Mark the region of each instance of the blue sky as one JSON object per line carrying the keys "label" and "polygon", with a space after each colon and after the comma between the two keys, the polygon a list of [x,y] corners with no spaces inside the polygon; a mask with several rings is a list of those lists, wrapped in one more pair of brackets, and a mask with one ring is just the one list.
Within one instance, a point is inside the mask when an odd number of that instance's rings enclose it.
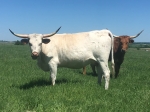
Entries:
{"label": "blue sky", "polygon": [[26,34],[35,33],[40,33],[45,34],[53,32],[59,27],[62,26],[62,27],[58,33],[70,33],[85,32],[94,30],[109,29],[113,34],[118,35],[131,35],[131,36],[135,35],[144,29],[144,32],[140,36],[135,39],[135,42],[150,42],[150,0],[0,0],[0,40],[10,40],[8,41],[20,40],[19,38],[12,35],[9,31],[9,29],[16,33]]}

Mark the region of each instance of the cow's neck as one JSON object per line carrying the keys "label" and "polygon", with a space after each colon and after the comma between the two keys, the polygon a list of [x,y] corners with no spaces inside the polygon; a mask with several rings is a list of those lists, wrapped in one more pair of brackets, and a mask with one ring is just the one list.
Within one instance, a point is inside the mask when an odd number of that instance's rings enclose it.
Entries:
{"label": "cow's neck", "polygon": [[123,58],[125,54],[125,52],[122,52],[122,48],[119,48],[116,53],[116,57],[119,58]]}

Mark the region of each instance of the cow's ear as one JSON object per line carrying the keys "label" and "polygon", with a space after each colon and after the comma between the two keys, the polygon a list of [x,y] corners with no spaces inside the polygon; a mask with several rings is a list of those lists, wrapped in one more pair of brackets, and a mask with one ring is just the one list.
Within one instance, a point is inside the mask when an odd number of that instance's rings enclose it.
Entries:
{"label": "cow's ear", "polygon": [[134,43],[134,40],[132,39],[130,39],[129,43]]}
{"label": "cow's ear", "polygon": [[50,42],[50,39],[42,39],[42,43],[47,44]]}
{"label": "cow's ear", "polygon": [[28,44],[29,43],[29,39],[21,39],[21,43],[24,44]]}

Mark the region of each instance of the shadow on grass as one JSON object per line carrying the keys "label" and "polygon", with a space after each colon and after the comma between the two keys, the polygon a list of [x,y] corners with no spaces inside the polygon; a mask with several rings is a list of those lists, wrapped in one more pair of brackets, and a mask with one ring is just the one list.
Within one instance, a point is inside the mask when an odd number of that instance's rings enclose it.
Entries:
{"label": "shadow on grass", "polygon": [[[35,80],[31,81],[30,82],[20,86],[19,89],[24,89],[24,90],[36,87],[45,86],[50,86],[51,85],[52,87],[52,82],[50,80],[40,79],[39,80]],[[79,83],[82,81],[78,80],[72,81],[65,79],[59,79],[55,81],[55,84],[60,85],[58,84],[67,83]]]}

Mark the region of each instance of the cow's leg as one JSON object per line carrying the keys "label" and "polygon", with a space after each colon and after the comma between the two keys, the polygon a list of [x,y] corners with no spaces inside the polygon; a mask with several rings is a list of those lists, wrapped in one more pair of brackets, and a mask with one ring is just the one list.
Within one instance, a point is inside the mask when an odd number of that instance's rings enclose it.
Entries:
{"label": "cow's leg", "polygon": [[98,77],[98,83],[101,85],[103,73],[100,65],[98,65],[96,66]]}
{"label": "cow's leg", "polygon": [[83,67],[83,74],[86,75],[86,67]]}
{"label": "cow's leg", "polygon": [[119,77],[118,76],[121,64],[119,63],[115,63],[115,78]]}
{"label": "cow's leg", "polygon": [[57,72],[57,64],[53,63],[50,63],[50,76],[52,81],[52,85],[55,85],[55,83]]}
{"label": "cow's leg", "polygon": [[103,61],[100,62],[100,63],[102,70],[104,74],[105,80],[105,90],[107,90],[109,86],[110,75],[110,71],[108,67],[108,63],[107,63]]}
{"label": "cow's leg", "polygon": [[95,66],[96,68],[95,64],[90,64],[91,67],[94,74],[95,76],[96,74]]}

